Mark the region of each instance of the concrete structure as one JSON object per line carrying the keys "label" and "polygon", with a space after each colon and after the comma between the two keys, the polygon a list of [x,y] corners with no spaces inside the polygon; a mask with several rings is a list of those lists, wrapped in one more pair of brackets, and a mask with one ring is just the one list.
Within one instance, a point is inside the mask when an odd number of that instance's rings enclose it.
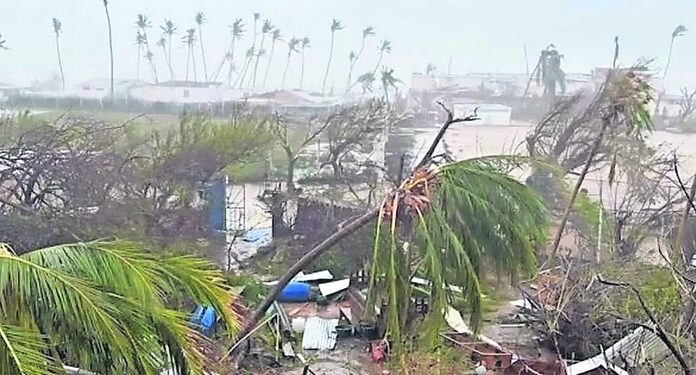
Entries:
{"label": "concrete structure", "polygon": [[474,113],[475,109],[479,120],[474,123],[477,125],[511,125],[512,107],[500,104],[482,103],[466,102],[464,103],[454,103],[453,108],[454,116],[457,117],[463,118]]}
{"label": "concrete structure", "polygon": [[133,88],[128,92],[131,99],[139,100],[145,103],[195,104],[220,103],[237,101],[244,97],[244,92],[238,89],[223,85],[217,82],[198,82],[168,81],[157,84],[145,85]]}
{"label": "concrete structure", "polygon": [[244,102],[251,106],[258,107],[263,107],[271,111],[276,111],[293,114],[293,113],[318,114],[325,112],[343,103],[342,98],[328,96],[297,90],[290,91],[288,90],[279,90],[250,96],[243,99]]}

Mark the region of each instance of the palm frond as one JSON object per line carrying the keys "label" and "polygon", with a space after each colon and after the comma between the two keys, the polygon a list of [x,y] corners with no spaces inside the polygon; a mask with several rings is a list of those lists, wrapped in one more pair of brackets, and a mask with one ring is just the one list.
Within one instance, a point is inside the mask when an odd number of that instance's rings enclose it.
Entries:
{"label": "palm frond", "polygon": [[50,357],[45,354],[47,349],[44,342],[44,338],[37,332],[24,329],[20,327],[2,323],[0,326],[0,373],[5,374],[30,375],[51,375],[60,373],[62,369],[54,365]]}
{"label": "palm frond", "polygon": [[[535,249],[545,242],[547,221],[545,204],[537,194],[508,174],[512,170],[511,166],[520,167],[524,158],[529,163],[534,161],[528,158],[499,156],[473,159],[417,171],[403,183],[400,189],[383,203],[377,226],[370,283],[369,306],[385,300],[389,338],[397,341],[401,340],[406,329],[411,295],[410,276],[417,275],[429,280],[428,291],[430,306],[427,329],[420,332],[426,343],[436,340],[448,308],[455,300],[464,301],[469,312],[471,325],[477,329],[481,324],[482,284],[481,277],[488,268],[493,268],[499,276],[508,275],[531,274],[536,266]],[[388,222],[390,226],[388,231],[381,228]]]}

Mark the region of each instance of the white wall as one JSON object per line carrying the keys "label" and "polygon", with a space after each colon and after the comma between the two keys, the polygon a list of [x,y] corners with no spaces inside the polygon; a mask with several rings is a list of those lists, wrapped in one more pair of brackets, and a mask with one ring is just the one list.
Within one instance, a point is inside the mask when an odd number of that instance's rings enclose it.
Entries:
{"label": "white wall", "polygon": [[225,101],[232,101],[237,100],[243,97],[243,91],[228,87],[193,87],[171,86],[159,86],[153,85],[134,88],[130,90],[130,97],[147,102],[179,103],[183,104],[192,103],[217,103]]}

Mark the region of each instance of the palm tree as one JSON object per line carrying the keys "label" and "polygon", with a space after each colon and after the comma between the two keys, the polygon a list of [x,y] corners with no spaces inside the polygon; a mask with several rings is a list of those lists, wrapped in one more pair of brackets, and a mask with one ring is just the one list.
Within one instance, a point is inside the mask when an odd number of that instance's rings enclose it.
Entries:
{"label": "palm tree", "polygon": [[142,54],[146,41],[144,34],[142,34],[140,30],[136,30],[136,36],[135,40],[137,47],[137,80],[140,80],[140,62]]}
{"label": "palm tree", "polygon": [[244,26],[242,19],[236,19],[233,24],[229,26],[232,35],[229,46],[224,55],[213,76],[213,80],[217,80],[220,73],[226,62],[229,62],[230,65],[228,73],[228,85],[232,86],[231,85],[231,76],[234,69],[234,53],[236,41],[242,37],[245,31]]}
{"label": "palm tree", "polygon": [[202,26],[206,19],[204,14],[201,10],[196,14],[195,21],[198,27],[198,32],[201,52],[204,71],[204,76],[206,83],[208,80],[207,65],[206,60],[203,40],[202,31]]}
{"label": "palm tree", "polygon": [[396,84],[401,81],[393,76],[394,69],[388,68],[384,68],[381,73],[381,81],[384,92],[384,97],[386,102],[389,102],[389,98],[388,91],[390,87],[397,89]]}
{"label": "palm tree", "polygon": [[[590,104],[590,108],[601,108],[597,110],[601,115],[600,128],[593,143],[582,170],[579,175],[552,242],[550,260],[553,261],[560,244],[563,233],[581,188],[607,133],[614,132],[624,132],[628,134],[632,134],[641,139],[645,136],[645,132],[651,132],[654,127],[647,107],[653,99],[652,89],[639,73],[646,67],[639,67],[628,69],[618,69],[614,66],[608,74],[594,101]],[[615,52],[615,62],[618,55],[618,40]],[[613,164],[610,169],[615,169]]]}
{"label": "palm tree", "polygon": [[371,72],[367,72],[357,78],[356,83],[360,84],[362,89],[362,93],[365,94],[368,92],[372,92],[373,88],[373,84],[376,79],[373,73]]}
{"label": "palm tree", "polygon": [[0,307],[0,374],[64,374],[64,365],[77,366],[86,373],[156,374],[168,369],[176,373],[202,373],[207,360],[200,346],[206,339],[188,323],[188,312],[172,309],[180,300],[213,306],[231,334],[237,330],[237,317],[231,306],[235,297],[224,283],[223,275],[210,262],[190,256],[162,257],[144,251],[136,244],[117,241],[97,241],[53,246],[17,255],[7,245],[0,246],[0,289],[4,299]]}
{"label": "palm tree", "polygon": [[102,0],[105,11],[107,23],[108,31],[108,38],[110,58],[110,100],[113,105],[114,98],[114,58],[113,49],[112,30],[110,14],[108,6],[108,0]]}
{"label": "palm tree", "polygon": [[302,90],[303,86],[304,77],[305,65],[305,49],[310,47],[310,40],[308,37],[304,37],[301,41],[300,45],[301,55],[301,71],[300,76],[299,89]]}
{"label": "palm tree", "polygon": [[171,19],[166,19],[164,25],[160,26],[161,29],[164,35],[166,35],[168,46],[167,50],[168,52],[165,57],[167,62],[170,74],[170,78],[173,82],[175,79],[175,77],[172,64],[172,60],[171,56],[172,52],[172,37],[176,32],[177,28]]}
{"label": "palm tree", "polygon": [[346,92],[350,91],[353,85],[352,80],[352,75],[355,65],[360,57],[362,56],[367,38],[375,35],[374,28],[370,26],[362,30],[362,37],[360,49],[359,49],[357,54],[353,54],[352,50],[351,52],[352,59],[349,55],[350,63],[347,83],[346,88]]}
{"label": "palm tree", "polygon": [[142,32],[145,43],[144,42],[145,50],[145,55],[150,65],[155,83],[158,83],[158,77],[155,64],[153,58],[152,60],[153,54],[151,51],[147,35],[147,30],[151,28],[151,22],[148,17],[142,14],[138,14],[136,21],[136,27]]}
{"label": "palm tree", "polygon": [[239,76],[235,85],[239,82],[239,88],[242,88],[249,67],[255,55],[256,49],[256,43],[258,34],[257,25],[260,18],[260,13],[254,13],[253,18],[254,18],[253,35],[252,46],[247,50],[245,63],[244,64],[241,75]]}
{"label": "palm tree", "polygon": [[324,95],[329,72],[331,65],[333,55],[334,47],[335,31],[342,30],[345,26],[341,24],[339,20],[333,18],[330,30],[331,32],[331,41],[329,53],[329,57],[327,63],[327,67],[324,75],[322,87],[322,93]]}
{"label": "palm tree", "polygon": [[[156,46],[159,46],[162,50],[163,54],[165,58],[165,62],[167,59],[167,39],[163,36],[157,41]],[[171,70],[170,73],[171,75]]]}
{"label": "palm tree", "polygon": [[391,46],[391,42],[387,40],[384,40],[379,43],[378,49],[379,53],[378,60],[372,72],[374,76],[377,72],[382,62],[384,55],[390,53],[392,48]]}
{"label": "palm tree", "polygon": [[663,74],[662,88],[657,98],[656,104],[653,115],[655,117],[658,115],[660,104],[665,91],[665,83],[668,72],[671,62],[674,44],[676,38],[682,36],[687,32],[687,28],[683,25],[679,25],[672,31],[671,37],[667,60]]}
{"label": "palm tree", "polygon": [[286,285],[298,272],[307,267],[318,257],[347,237],[367,225],[375,225],[374,249],[371,264],[369,296],[365,312],[372,314],[379,305],[387,323],[387,339],[397,345],[402,343],[405,325],[412,320],[408,314],[412,294],[411,279],[416,276],[428,279],[430,283],[420,291],[429,296],[430,304],[427,329],[420,331],[426,339],[436,340],[443,327],[445,315],[455,299],[466,304],[470,311],[470,321],[475,330],[481,322],[481,310],[483,274],[488,264],[502,275],[532,274],[535,267],[534,249],[543,244],[547,223],[545,208],[541,197],[505,172],[520,164],[520,157],[508,156],[478,158],[447,164],[436,164],[433,158],[436,148],[450,125],[472,120],[476,117],[456,118],[448,110],[448,118],[423,158],[417,165],[415,171],[387,196],[380,206],[352,220],[308,252],[282,275],[272,290],[249,318],[239,337],[244,337],[256,324]]}
{"label": "palm tree", "polygon": [[300,43],[301,41],[297,38],[293,37],[288,43],[288,49],[287,58],[284,70],[281,88],[285,88],[286,77],[289,67],[292,53],[294,53],[298,52],[298,48],[297,47]]}
{"label": "palm tree", "polygon": [[2,39],[2,34],[0,34],[0,50],[6,50],[10,49],[6,46],[6,40]]}
{"label": "palm tree", "polygon": [[432,75],[437,69],[432,63],[428,63],[426,67],[426,72],[425,70],[426,76],[432,76]]}
{"label": "palm tree", "polygon": [[182,38],[182,42],[187,45],[187,49],[186,72],[185,79],[188,83],[189,79],[189,69],[191,62],[193,66],[194,82],[198,81],[197,80],[197,75],[195,62],[195,58],[194,47],[196,39],[195,32],[196,34],[196,29],[192,28],[186,31],[186,35]]}
{"label": "palm tree", "polygon": [[263,48],[266,35],[272,32],[274,28],[269,20],[265,20],[263,23],[261,33],[261,39],[258,51],[256,55],[256,59],[252,76],[251,81],[251,87],[256,87],[256,82],[258,67],[260,60],[261,56],[265,54],[265,50]]}
{"label": "palm tree", "polygon": [[60,34],[62,31],[62,24],[57,18],[53,18],[53,29],[55,34],[56,46],[57,57],[58,61],[59,69],[61,77],[62,89],[65,90],[65,79],[62,62],[59,39]]}
{"label": "palm tree", "polygon": [[275,46],[278,41],[282,41],[282,37],[280,29],[279,30],[276,26],[273,31],[272,36],[272,44],[264,76],[263,83],[263,87],[266,87],[266,84],[269,72],[274,54],[274,50]]}

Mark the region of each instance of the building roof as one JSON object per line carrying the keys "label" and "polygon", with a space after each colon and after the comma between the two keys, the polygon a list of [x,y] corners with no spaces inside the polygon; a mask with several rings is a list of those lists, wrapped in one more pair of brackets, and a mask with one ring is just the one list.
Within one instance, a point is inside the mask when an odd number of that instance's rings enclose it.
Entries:
{"label": "building roof", "polygon": [[249,96],[244,99],[248,104],[267,105],[275,105],[285,107],[326,107],[336,105],[340,103],[340,99],[335,97],[327,96],[296,90],[291,91],[285,90],[277,90]]}

